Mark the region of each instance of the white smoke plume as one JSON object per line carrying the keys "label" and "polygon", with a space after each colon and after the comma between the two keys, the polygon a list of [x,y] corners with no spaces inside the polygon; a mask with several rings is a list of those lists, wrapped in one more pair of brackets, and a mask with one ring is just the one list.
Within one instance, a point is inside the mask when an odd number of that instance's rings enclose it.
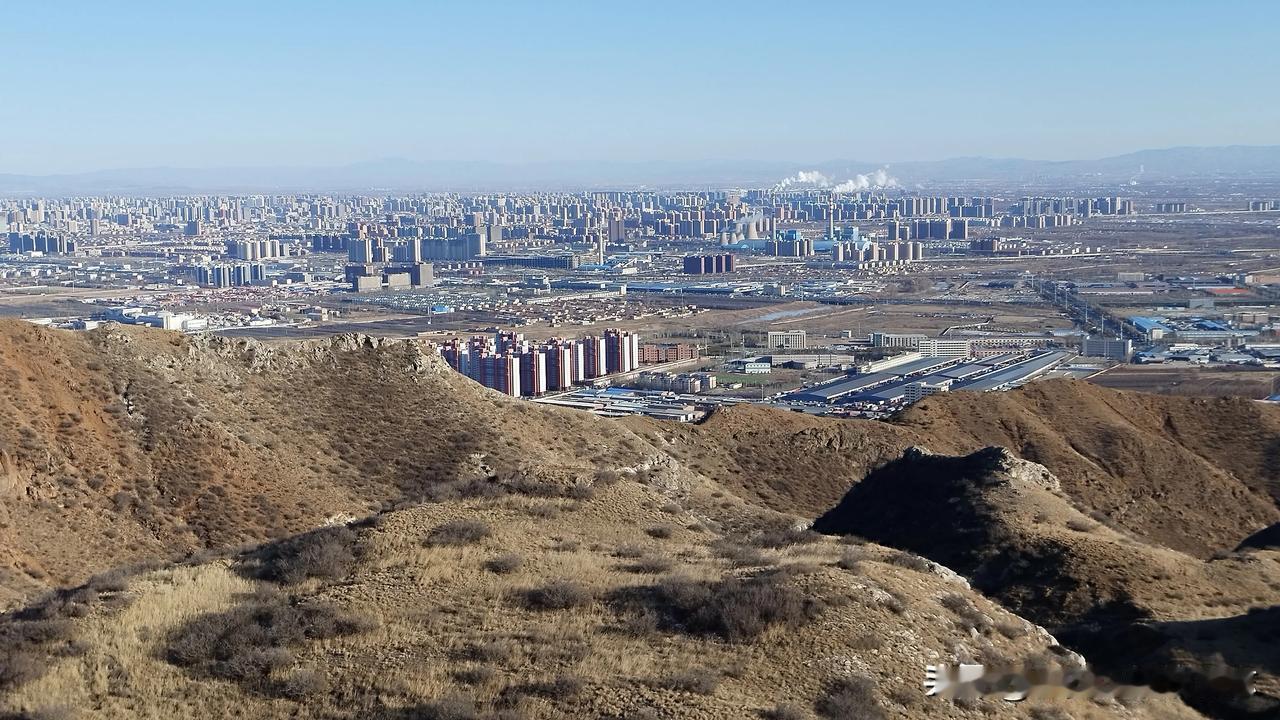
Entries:
{"label": "white smoke plume", "polygon": [[794,188],[803,188],[830,189],[835,193],[848,193],[866,190],[899,187],[897,179],[889,176],[887,168],[881,168],[869,174],[858,174],[846,181],[834,185],[832,179],[818,171],[801,171],[780,181],[775,186],[776,191]]}
{"label": "white smoke plume", "polygon": [[896,178],[890,177],[885,167],[868,174],[857,174],[853,178],[831,188],[833,193],[848,193],[866,190],[897,187],[899,184]]}
{"label": "white smoke plume", "polygon": [[817,171],[805,171],[801,170],[794,175],[783,179],[774,188],[779,190],[787,189],[795,186],[825,188],[831,186],[831,179]]}

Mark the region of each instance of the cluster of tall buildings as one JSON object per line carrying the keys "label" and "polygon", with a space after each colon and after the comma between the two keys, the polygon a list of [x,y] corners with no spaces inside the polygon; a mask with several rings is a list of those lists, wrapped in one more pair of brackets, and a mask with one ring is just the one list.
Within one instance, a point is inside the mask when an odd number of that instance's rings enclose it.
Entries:
{"label": "cluster of tall buildings", "polygon": [[1049,256],[1075,254],[1087,254],[1099,251],[1099,247],[1068,244],[1047,245],[1039,243],[1031,243],[1022,238],[1006,238],[989,237],[969,241],[969,253],[974,254],[1020,256],[1029,255]]}
{"label": "cluster of tall buildings", "polygon": [[808,257],[815,254],[814,244],[812,239],[806,237],[798,230],[789,230],[782,232],[781,236],[767,241],[765,245],[765,252],[769,255],[783,257]]}
{"label": "cluster of tall buildings", "polygon": [[886,225],[886,239],[890,241],[930,240],[964,240],[968,238],[969,223],[967,219],[935,218],[909,221],[889,220]]}
{"label": "cluster of tall buildings", "polygon": [[1017,215],[1006,215],[999,218],[999,227],[1006,228],[1017,228],[1040,229],[1062,227],[1067,227],[1078,224],[1082,221],[1081,217],[1073,214],[1059,213],[1055,214]]}
{"label": "cluster of tall buildings", "polygon": [[1116,197],[1083,198],[1065,197],[1023,197],[1010,207],[1010,213],[1020,215],[1041,215],[1068,214],[1084,217],[1095,215],[1130,215],[1136,211],[1133,200]]}
{"label": "cluster of tall buildings", "polygon": [[879,243],[863,239],[855,242],[835,242],[832,247],[832,261],[838,263],[857,263],[861,264],[914,262],[924,260],[925,248],[921,242],[899,242]]}
{"label": "cluster of tall buildings", "polygon": [[715,254],[711,255],[692,255],[683,257],[683,273],[688,274],[713,274],[732,273],[735,269],[735,260],[733,254]]}
{"label": "cluster of tall buildings", "polygon": [[34,233],[28,233],[12,232],[8,234],[8,250],[12,253],[29,253],[36,252],[48,255],[74,253],[76,246],[75,241],[59,233],[48,233],[42,231]]}
{"label": "cluster of tall buildings", "polygon": [[434,285],[434,270],[432,264],[423,262],[423,245],[416,237],[396,246],[385,244],[380,237],[364,235],[360,237],[350,238],[347,244],[348,262],[345,271],[345,277],[355,292],[374,292],[386,289],[396,290]]}
{"label": "cluster of tall buildings", "polygon": [[227,240],[226,245],[226,253],[228,257],[244,261],[253,261],[288,257],[294,254],[291,244],[275,238],[257,240]]}
{"label": "cluster of tall buildings", "polygon": [[955,218],[970,218],[991,217],[998,213],[993,197],[932,196],[909,196],[890,197],[881,192],[841,194],[821,189],[801,190],[755,190],[742,195],[744,199],[765,208],[765,217],[781,221],[817,222],[894,219],[928,216],[947,216]]}
{"label": "cluster of tall buildings", "polygon": [[261,263],[236,263],[232,264],[216,264],[194,268],[195,281],[202,286],[218,288],[246,286],[266,279],[266,267]]}
{"label": "cluster of tall buildings", "polygon": [[439,345],[439,352],[452,368],[485,386],[512,396],[537,396],[549,392],[569,389],[576,385],[607,375],[635,371],[639,366],[641,355],[638,336],[628,331],[610,328],[601,335],[572,339],[555,338],[539,343],[526,340],[522,334],[506,331],[490,336],[477,335],[465,340],[455,338]]}

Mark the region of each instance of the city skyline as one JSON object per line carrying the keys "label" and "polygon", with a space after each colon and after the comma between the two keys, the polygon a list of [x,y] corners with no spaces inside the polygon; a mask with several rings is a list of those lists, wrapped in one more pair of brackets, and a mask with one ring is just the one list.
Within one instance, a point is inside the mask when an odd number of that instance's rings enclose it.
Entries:
{"label": "city skyline", "polygon": [[1081,160],[1159,147],[1275,143],[1280,105],[1252,82],[1278,65],[1263,24],[1247,20],[1262,4],[1075,4],[1070,14],[1029,13],[1011,3],[969,9],[924,2],[910,19],[875,7],[817,3],[798,8],[748,3],[725,8],[649,4],[631,10],[565,3],[543,8],[501,3],[475,7],[430,7],[387,1],[361,9],[282,2],[268,9],[240,3],[178,8],[138,2],[124,9],[72,2],[50,9],[11,8],[0,42],[11,56],[39,59],[26,79],[37,91],[0,109],[0,130],[9,138],[0,173],[39,175],[141,167],[338,166],[394,156],[416,161],[536,164],[571,158],[617,163],[717,158],[798,163],[836,158],[904,162],[973,156]]}

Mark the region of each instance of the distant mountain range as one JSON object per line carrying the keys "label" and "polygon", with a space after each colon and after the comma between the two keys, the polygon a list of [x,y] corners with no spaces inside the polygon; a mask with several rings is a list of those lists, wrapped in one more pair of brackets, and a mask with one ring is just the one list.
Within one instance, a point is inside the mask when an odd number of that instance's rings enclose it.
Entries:
{"label": "distant mountain range", "polygon": [[484,162],[420,161],[392,158],[339,166],[186,168],[166,167],[114,169],[72,174],[44,175],[0,174],[0,195],[72,194],[176,194],[202,192],[337,191],[369,192],[394,191],[569,189],[704,187],[766,187],[800,171],[817,171],[837,182],[886,168],[896,182],[907,187],[969,182],[1123,184],[1135,179],[1162,180],[1216,177],[1242,178],[1280,176],[1280,145],[1264,146],[1182,147],[1142,151],[1094,160],[1055,161],[976,157],[894,163],[836,160],[808,164],[778,161],[732,160],[652,161],[648,162],[564,161],[518,164]]}

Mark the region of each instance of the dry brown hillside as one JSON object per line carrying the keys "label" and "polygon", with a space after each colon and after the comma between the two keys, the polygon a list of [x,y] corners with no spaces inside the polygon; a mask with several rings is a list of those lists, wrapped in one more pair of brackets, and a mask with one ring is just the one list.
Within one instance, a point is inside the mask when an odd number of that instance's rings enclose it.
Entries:
{"label": "dry brown hillside", "polygon": [[[634,418],[619,422],[502,397],[452,372],[426,345],[353,336],[277,345],[112,326],[77,334],[0,321],[0,606],[0,712],[22,717],[60,703],[78,717],[311,717],[466,718],[579,717],[1160,718],[1200,717],[1175,698],[1164,695],[1132,708],[1077,699],[1045,707],[976,700],[957,704],[921,696],[923,665],[933,662],[1072,659],[1050,635],[996,605],[950,571],[908,552],[820,537],[803,527],[912,445],[965,453],[995,442],[1044,464],[1062,479],[1052,512],[1101,525],[1087,538],[1068,527],[1049,534],[1084,549],[1068,565],[1080,585],[1029,603],[1035,584],[982,585],[991,597],[1029,612],[1054,600],[1084,616],[1114,588],[1156,618],[1177,622],[1222,619],[1215,612],[1187,615],[1191,606],[1234,612],[1270,592],[1266,577],[1226,571],[1263,560],[1242,556],[1216,566],[1201,559],[1277,521],[1268,448],[1278,436],[1272,408],[1237,415],[1210,403],[1210,420],[1184,418],[1181,403],[1050,382],[1012,393],[934,398],[893,422],[839,421],[753,407],[731,408],[693,426]],[[976,532],[1008,533],[1018,512],[983,518]],[[902,498],[878,508],[887,517],[907,507]],[[1170,591],[1161,575],[1187,580]]]}
{"label": "dry brown hillside", "polygon": [[922,694],[924,665],[940,662],[1072,664],[1076,661],[1041,630],[977,594],[956,576],[915,556],[791,530],[742,535],[725,528],[751,512],[741,501],[693,478],[661,482],[628,472],[604,476],[571,498],[498,490],[390,512],[372,521],[329,528],[229,559],[178,565],[86,586],[0,626],[24,661],[8,660],[25,673],[0,699],[0,711],[110,718],[505,718],[766,718],[1188,720],[1201,717],[1168,694],[1128,706],[1077,699],[1015,704],[992,699],[951,702]]}
{"label": "dry brown hillside", "polygon": [[659,437],[658,446],[689,467],[717,480],[743,497],[781,512],[810,517],[825,511],[870,470],[899,456],[904,449],[924,440],[919,434],[884,423],[868,421],[841,421],[749,405],[742,405],[718,410],[699,425],[681,425],[634,418],[624,421],[629,427]]}
{"label": "dry brown hillside", "polygon": [[[1280,712],[1280,651],[1239,653],[1246,641],[1264,644],[1280,641],[1273,608],[1280,607],[1280,553],[1264,551],[1225,555],[1206,561],[1163,547],[1150,545],[1087,517],[1068,499],[1058,478],[1041,466],[1015,457],[1008,450],[992,447],[964,456],[935,455],[915,448],[869,475],[814,524],[815,531],[855,535],[926,556],[970,578],[976,588],[1009,608],[1090,650],[1088,655],[1116,677],[1135,683],[1134,676],[1203,679],[1203,667],[1214,653],[1234,656],[1237,666],[1263,671],[1257,686],[1270,700],[1259,695],[1250,703],[1201,688],[1190,688],[1188,697],[1208,711],[1235,711],[1228,717],[1273,717]],[[1195,634],[1195,654],[1185,639]],[[1198,626],[1200,632],[1176,629]]]}
{"label": "dry brown hillside", "polygon": [[429,350],[412,343],[386,343],[350,335],[282,350],[247,342],[114,327],[83,333],[49,331],[23,322],[2,321],[0,329],[0,587],[18,599],[43,586],[78,583],[97,570],[307,530],[332,517],[359,516],[395,504],[455,493],[452,485],[483,477],[522,484],[526,468],[537,467],[541,482],[574,483],[620,454],[659,473],[666,459],[622,427],[601,424],[589,415],[534,407],[507,399],[455,374]]}
{"label": "dry brown hillside", "polygon": [[688,426],[638,419],[605,423],[586,415],[512,402],[452,373],[429,351],[411,343],[391,343],[350,336],[283,347],[111,326],[87,333],[56,332],[15,320],[0,322],[0,592],[16,599],[48,586],[75,583],[102,569],[306,530],[333,516],[356,515],[450,490],[440,484],[493,475],[518,484],[524,467],[535,465],[571,484],[616,459],[701,474],[765,508],[801,517],[813,517],[835,504],[853,482],[914,444],[954,453],[1000,444],[1051,469],[1081,509],[1104,513],[1112,524],[1158,543],[1203,557],[1227,548],[1280,517],[1263,490],[1277,485],[1270,450],[1280,432],[1275,408],[1254,403],[1158,397],[1102,390],[1082,383],[1039,383],[1012,393],[939,397],[911,409],[894,423],[832,420],[745,406],[718,412],[700,426]]}
{"label": "dry brown hillside", "polygon": [[940,395],[909,408],[894,423],[926,438],[924,445],[937,452],[966,453],[985,446],[1004,446],[1025,459],[1045,465],[1061,480],[1065,493],[1086,512],[1100,512],[1112,524],[1155,543],[1202,557],[1233,548],[1251,533],[1280,519],[1280,407],[1238,398],[1207,399],[1160,396],[1108,390],[1080,381],[1048,381],[1029,385],[1010,393]]}

